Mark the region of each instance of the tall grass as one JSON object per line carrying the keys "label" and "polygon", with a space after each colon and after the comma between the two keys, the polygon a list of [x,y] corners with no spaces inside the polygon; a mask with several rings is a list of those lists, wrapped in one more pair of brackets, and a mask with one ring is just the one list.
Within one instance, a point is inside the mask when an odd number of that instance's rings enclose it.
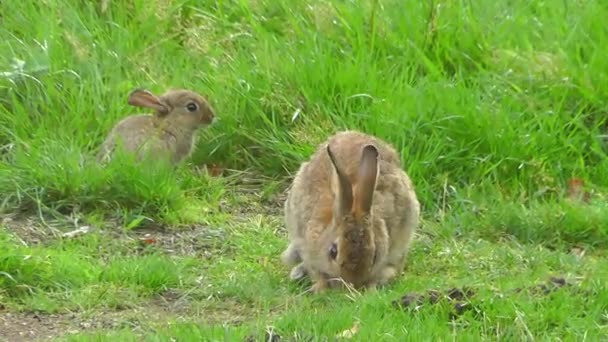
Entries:
{"label": "tall grass", "polygon": [[[426,214],[457,205],[459,192],[482,199],[484,194],[504,196],[506,201],[552,200],[570,177],[579,177],[600,191],[605,189],[608,167],[603,139],[606,122],[604,92],[608,85],[604,72],[608,66],[604,51],[608,36],[602,25],[608,9],[601,1],[569,2],[531,2],[519,0],[489,4],[464,1],[258,1],[112,1],[105,12],[99,4],[63,0],[52,2],[3,2],[0,6],[2,16],[0,68],[4,75],[0,80],[0,142],[3,151],[0,163],[0,190],[7,206],[70,206],[88,203],[92,208],[108,201],[158,218],[161,211],[179,212],[186,201],[182,193],[202,176],[188,170],[205,163],[217,163],[228,168],[247,169],[273,177],[288,177],[319,143],[338,129],[356,129],[380,136],[394,144],[401,153],[404,166],[414,180]],[[126,95],[132,88],[141,86],[160,92],[170,87],[192,87],[209,96],[220,117],[220,124],[204,131],[191,161],[177,177],[170,170],[160,175],[126,164],[100,171],[91,158],[114,122],[137,110],[126,105]]]}

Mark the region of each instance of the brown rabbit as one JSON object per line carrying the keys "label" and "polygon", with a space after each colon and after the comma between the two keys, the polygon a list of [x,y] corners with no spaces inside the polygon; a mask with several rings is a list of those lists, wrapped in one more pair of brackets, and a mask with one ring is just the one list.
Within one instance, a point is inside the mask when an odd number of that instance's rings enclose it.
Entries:
{"label": "brown rabbit", "polygon": [[289,245],[281,256],[282,261],[292,268],[290,278],[297,281],[308,274],[313,282],[312,291],[321,292],[327,288],[342,284],[340,278],[356,288],[373,288],[386,283],[402,272],[413,235],[419,223],[420,207],[413,185],[407,174],[401,169],[400,160],[395,150],[384,141],[357,131],[344,131],[336,134],[318,148],[309,161],[302,164],[294,179],[285,202],[285,219],[289,237]]}
{"label": "brown rabbit", "polygon": [[154,115],[144,114],[134,115],[124,118],[114,126],[103,143],[97,156],[98,161],[106,161],[110,160],[119,142],[127,152],[135,152],[139,161],[145,156],[157,158],[166,158],[173,164],[177,164],[191,154],[195,142],[197,129],[212,124],[215,119],[215,112],[206,99],[202,96],[190,90],[180,89],[170,90],[158,97],[146,89],[135,89],[129,94],[128,103],[133,106],[147,108],[155,110]]}

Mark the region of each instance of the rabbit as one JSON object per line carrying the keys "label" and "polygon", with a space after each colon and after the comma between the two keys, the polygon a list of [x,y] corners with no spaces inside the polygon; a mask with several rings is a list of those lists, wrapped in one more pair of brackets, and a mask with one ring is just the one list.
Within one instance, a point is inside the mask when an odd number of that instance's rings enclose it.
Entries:
{"label": "rabbit", "polygon": [[287,191],[287,197],[284,203],[284,217],[289,243],[281,255],[282,262],[291,268],[290,280],[299,280],[309,274],[313,284],[310,289],[315,294],[347,283],[357,289],[365,288],[372,289],[386,284],[402,272],[412,239],[420,220],[420,206],[411,179],[401,168],[400,160],[394,148],[376,137],[354,130],[347,130],[335,134],[318,147],[310,159],[301,165]]}
{"label": "rabbit", "polygon": [[135,152],[139,162],[145,156],[151,156],[155,158],[164,158],[174,165],[180,162],[191,154],[196,138],[196,132],[202,127],[208,126],[215,122],[216,118],[215,112],[205,97],[193,91],[184,89],[172,89],[160,96],[157,96],[148,90],[137,88],[130,93],[128,99],[128,105],[152,109],[156,112],[152,115],[146,114],[131,115],[118,122],[112,129],[102,144],[97,156],[98,161],[105,162],[110,161],[119,141],[127,152]]}

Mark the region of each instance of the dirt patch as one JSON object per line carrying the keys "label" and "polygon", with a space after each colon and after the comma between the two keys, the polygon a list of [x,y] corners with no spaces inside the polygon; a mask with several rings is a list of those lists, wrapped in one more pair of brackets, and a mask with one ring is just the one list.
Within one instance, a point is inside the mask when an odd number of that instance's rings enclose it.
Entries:
{"label": "dirt patch", "polygon": [[55,224],[42,224],[40,218],[32,216],[26,216],[14,214],[6,215],[1,216],[1,225],[9,231],[24,245],[32,245],[43,244],[50,239],[51,239],[61,236],[62,232],[57,228]]}
{"label": "dirt patch", "polygon": [[162,311],[154,307],[148,307],[115,312],[97,312],[88,316],[73,314],[16,313],[8,312],[0,313],[0,329],[2,333],[0,340],[9,342],[26,341],[49,341],[60,337],[78,333],[91,332],[98,329],[116,329],[127,328],[136,333],[145,331],[149,326],[166,321],[168,313]]}
{"label": "dirt patch", "polygon": [[89,333],[100,329],[109,330],[128,329],[139,336],[153,328],[169,324],[169,320],[183,320],[188,313],[188,301],[183,301],[181,295],[176,291],[168,291],[148,302],[146,305],[120,310],[99,310],[87,312],[53,314],[30,312],[16,312],[0,311],[0,341],[48,341],[59,337],[81,333]]}
{"label": "dirt patch", "polygon": [[168,254],[173,254],[183,256],[193,256],[205,258],[211,257],[218,244],[225,240],[226,236],[226,232],[218,229],[213,229],[209,227],[200,225],[192,225],[187,229],[173,230],[160,228],[154,229],[145,228],[136,230],[126,233],[121,232],[115,234],[117,238],[136,242],[138,251],[142,252],[149,248],[159,249]]}
{"label": "dirt patch", "polygon": [[39,341],[48,341],[75,334],[92,333],[97,330],[112,331],[127,329],[137,336],[142,338],[147,333],[156,329],[166,327],[173,322],[197,322],[203,324],[230,325],[237,326],[256,316],[255,308],[245,308],[242,303],[232,300],[210,301],[195,301],[189,295],[178,290],[168,290],[143,304],[136,307],[126,307],[120,310],[112,310],[106,309],[78,312],[52,314],[36,312],[11,312],[0,308],[0,342]]}
{"label": "dirt patch", "polygon": [[12,342],[42,340],[49,340],[57,336],[63,331],[68,329],[69,324],[56,315],[48,315],[45,317],[41,317],[35,314],[22,314],[5,312],[7,313],[0,313],[0,330],[2,333],[0,337],[0,341]]}
{"label": "dirt patch", "polygon": [[133,246],[135,252],[141,252],[148,248],[160,249],[166,253],[187,256],[210,257],[215,246],[225,239],[226,232],[222,230],[203,225],[194,224],[174,229],[170,227],[156,224],[147,224],[141,228],[126,231],[114,228],[119,226],[118,223],[106,223],[107,228],[98,228],[85,225],[81,225],[76,222],[71,223],[67,218],[63,220],[43,220],[38,217],[28,216],[4,215],[2,219],[2,226],[6,228],[18,242],[26,246],[34,246],[38,245],[45,246],[53,243],[58,240],[77,239],[84,235],[95,232],[105,234],[113,239],[126,245]]}
{"label": "dirt patch", "polygon": [[[472,311],[477,315],[482,313],[481,309],[477,306],[473,305],[469,300],[474,297],[477,291],[467,287],[460,288],[453,288],[446,291],[441,291],[432,289],[424,293],[410,292],[399,299],[392,302],[393,307],[406,310],[410,312],[417,312],[421,307],[447,302],[449,303],[452,309],[449,315],[449,319],[453,320],[468,311]],[[512,293],[518,293],[525,292],[532,295],[547,295],[563,287],[572,288],[573,284],[568,282],[564,277],[551,277],[546,283],[534,285],[529,287],[512,289]]]}
{"label": "dirt patch", "polygon": [[[45,246],[64,239],[78,239],[80,236],[96,232],[109,236],[113,239],[135,247],[135,251],[142,251],[149,247],[160,249],[167,253],[186,256],[209,257],[216,248],[226,240],[227,230],[200,224],[181,225],[177,227],[144,220],[135,229],[125,230],[119,220],[108,220],[100,226],[91,225],[79,219],[79,213],[56,217],[49,215],[38,216],[23,212],[0,214],[0,225],[10,232],[17,241],[26,246]],[[250,189],[240,184],[237,192],[244,196],[235,203],[223,203],[219,206],[221,211],[233,215],[233,220],[240,222],[249,220],[253,216],[263,214],[280,218],[282,214],[282,204],[285,198],[285,192],[279,192],[267,198],[263,199],[249,193]],[[254,183],[252,189],[256,189],[260,186]]]}

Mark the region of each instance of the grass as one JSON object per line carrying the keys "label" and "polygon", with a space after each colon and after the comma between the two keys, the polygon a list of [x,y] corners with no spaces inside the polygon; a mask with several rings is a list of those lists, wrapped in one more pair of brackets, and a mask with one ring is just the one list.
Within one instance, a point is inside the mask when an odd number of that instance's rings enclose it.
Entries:
{"label": "grass", "polygon": [[[0,234],[0,312],[6,333],[18,336],[27,321],[33,339],[48,336],[61,340],[241,340],[254,334],[261,339],[270,327],[285,339],[330,338],[360,322],[356,340],[484,339],[599,340],[608,337],[607,257],[608,223],[605,197],[608,175],[605,141],[608,81],[604,22],[608,9],[602,1],[571,2],[514,0],[509,2],[427,1],[258,0],[254,1],[84,1],[0,1],[0,209],[3,219]],[[341,129],[358,129],[390,141],[401,153],[403,165],[415,183],[424,216],[404,275],[389,287],[375,293],[332,292],[319,296],[303,295],[306,285],[291,284],[278,257],[287,244],[280,210],[286,185],[298,167],[327,136]],[[209,96],[221,121],[202,132],[194,155],[178,168],[135,164],[127,155],[102,168],[93,161],[98,148],[113,123],[136,110],[126,104],[126,94],[137,86],[160,92],[171,87],[193,88]],[[397,309],[390,304],[408,292],[466,286],[478,289],[473,300],[483,314],[467,313],[451,321],[449,305],[425,306],[415,313]],[[546,296],[509,292],[561,274],[587,292],[563,289]],[[581,178],[592,197],[588,203],[565,200],[568,179]],[[203,165],[215,163],[226,169],[223,177],[211,177]],[[91,232],[70,239],[62,234],[86,225]]]}

